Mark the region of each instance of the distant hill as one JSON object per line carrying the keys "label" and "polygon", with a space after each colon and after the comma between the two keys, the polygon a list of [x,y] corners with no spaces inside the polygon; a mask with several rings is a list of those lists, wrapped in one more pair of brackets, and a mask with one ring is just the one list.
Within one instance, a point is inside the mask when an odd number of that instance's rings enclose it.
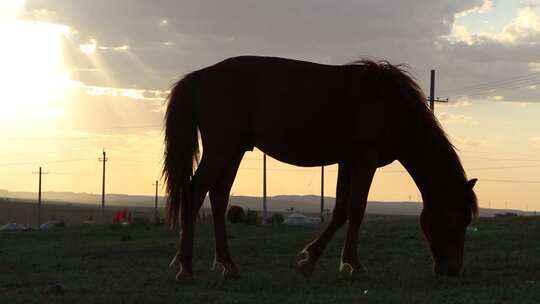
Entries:
{"label": "distant hill", "polygon": [[[286,209],[293,208],[297,211],[305,213],[316,213],[320,212],[320,196],[312,195],[279,195],[267,198],[267,206],[269,211],[274,212],[284,212]],[[418,202],[407,202],[403,201],[393,202],[389,202],[369,201],[366,212],[373,214],[400,215],[416,215],[420,214],[422,208],[422,204]],[[48,191],[42,193],[43,202],[64,202],[96,205],[101,204],[101,195],[90,193],[58,192]],[[117,194],[106,194],[106,204],[117,206],[150,207],[154,207],[154,196]],[[258,210],[262,210],[262,197],[240,196],[232,196],[230,199],[230,204],[237,205],[247,209]],[[8,198],[30,200],[36,200],[37,194],[32,192],[13,192],[5,190],[0,190],[0,198]],[[513,210],[487,209],[483,208],[479,211],[481,216],[490,217],[498,213],[513,212],[521,215],[532,214],[531,212],[527,213],[519,210]],[[331,197],[325,197],[325,209],[332,210],[335,203],[335,198]],[[158,206],[163,207],[165,202],[164,197],[158,197]],[[203,207],[210,208],[210,203],[206,197]]]}

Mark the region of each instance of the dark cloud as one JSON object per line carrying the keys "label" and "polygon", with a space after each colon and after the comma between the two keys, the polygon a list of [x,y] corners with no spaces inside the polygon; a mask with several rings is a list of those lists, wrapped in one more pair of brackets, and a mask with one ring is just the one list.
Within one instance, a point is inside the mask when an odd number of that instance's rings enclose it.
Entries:
{"label": "dark cloud", "polygon": [[[453,21],[454,14],[480,4],[481,1],[448,0],[442,1],[411,1],[405,2],[398,0],[380,2],[376,0],[360,1],[349,0],[336,2],[322,1],[254,1],[246,0],[212,1],[197,0],[183,1],[142,1],[120,0],[113,1],[99,0],[94,1],[32,0],[27,3],[27,11],[43,9],[55,12],[51,17],[57,22],[71,25],[78,29],[83,36],[91,36],[101,39],[104,44],[123,44],[130,43],[135,46],[147,46],[149,42],[161,42],[174,39],[175,34],[181,33],[193,36],[208,36],[231,37],[242,39],[261,39],[274,42],[306,42],[317,43],[368,40],[376,40],[380,38],[398,38],[409,37],[413,39],[438,36],[447,33]],[[167,24],[160,23],[166,18]]]}
{"label": "dark cloud", "polygon": [[[410,62],[420,54],[433,47],[433,42],[438,36],[449,34],[455,13],[479,5],[481,1],[401,1],[342,1],[338,2],[318,1],[250,1],[246,0],[216,1],[133,1],[126,0],[108,1],[89,1],[29,0],[26,6],[27,16],[36,16],[32,12],[44,9],[52,13],[40,15],[50,21],[68,25],[77,31],[72,46],[89,41],[91,37],[98,41],[98,45],[111,47],[129,45],[132,54],[146,64],[157,75],[154,80],[140,74],[147,71],[133,70],[135,65],[120,52],[106,52],[98,49],[117,80],[128,86],[138,85],[167,86],[169,81],[188,71],[236,54],[270,54],[337,63],[343,63],[362,55],[370,55],[383,58],[396,56],[401,61]],[[87,67],[89,62],[80,56],[72,56],[78,67]]]}
{"label": "dark cloud", "polygon": [[[443,37],[451,33],[455,14],[482,5],[482,0],[464,0],[380,1],[376,0],[358,1],[349,0],[343,1],[257,1],[241,0],[219,1],[135,1],[127,0],[103,1],[28,0],[26,8],[28,19],[33,11],[45,9],[51,13],[40,15],[48,20],[68,25],[78,32],[66,44],[66,53],[72,65],[78,68],[71,77],[92,85],[106,85],[112,81],[118,87],[156,89],[165,90],[184,73],[216,62],[228,57],[243,54],[255,54],[283,56],[336,64],[348,62],[361,56],[369,56],[394,62],[409,64],[421,84],[426,88],[430,68],[437,68],[438,90],[450,89],[530,73],[529,62],[540,62],[540,46],[530,42],[538,40],[538,34],[518,43],[509,44],[485,37],[477,37],[474,44],[451,43]],[[106,70],[94,71],[95,65],[78,48],[78,44],[87,43],[90,38],[97,39],[98,47],[95,55]],[[507,93],[506,98],[526,99],[536,97],[536,90],[518,91]],[[114,47],[129,45],[127,52],[114,51]]]}

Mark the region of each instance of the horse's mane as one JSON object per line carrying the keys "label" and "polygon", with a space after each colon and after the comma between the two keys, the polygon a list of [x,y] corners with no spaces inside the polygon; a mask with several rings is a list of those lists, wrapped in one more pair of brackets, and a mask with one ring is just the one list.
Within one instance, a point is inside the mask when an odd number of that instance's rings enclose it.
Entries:
{"label": "horse's mane", "polygon": [[[447,135],[434,115],[427,105],[425,95],[413,76],[408,70],[408,66],[403,64],[393,65],[387,61],[375,61],[367,59],[362,59],[350,63],[350,65],[360,65],[364,67],[368,73],[372,74],[377,81],[389,82],[398,87],[400,95],[405,97],[403,101],[408,103],[407,109],[418,124],[417,142],[423,139],[428,139],[431,146],[436,150],[446,156],[436,160],[442,162],[441,166],[452,168],[451,172],[455,172],[455,176],[447,176],[448,179],[458,183],[467,183],[466,175],[455,147],[450,141]],[[470,191],[470,197],[467,197],[465,201],[466,206],[475,217],[478,213],[478,206],[477,199],[473,191]]]}

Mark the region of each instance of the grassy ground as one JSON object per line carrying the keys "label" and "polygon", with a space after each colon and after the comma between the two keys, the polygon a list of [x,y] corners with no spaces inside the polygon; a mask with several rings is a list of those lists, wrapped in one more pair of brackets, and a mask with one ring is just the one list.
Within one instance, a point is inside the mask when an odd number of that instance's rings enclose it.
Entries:
{"label": "grassy ground", "polygon": [[175,251],[174,236],[159,227],[148,226],[117,229],[103,226],[73,226],[60,231],[0,234],[0,303],[279,303],[540,303],[540,218],[504,218],[476,220],[473,224],[479,231],[469,233],[466,248],[465,270],[460,278],[443,278],[432,275],[430,268],[430,254],[419,230],[416,218],[406,217],[379,217],[371,216],[363,224],[359,248],[362,260],[369,270],[369,275],[351,281],[338,272],[339,255],[343,241],[343,232],[339,233],[328,247],[313,277],[306,280],[289,266],[290,259],[317,233],[319,228],[277,226],[261,226],[229,225],[230,245],[242,272],[242,278],[237,281],[222,281],[220,275],[209,270],[213,256],[213,234],[211,224],[198,225],[195,253],[196,280],[183,286],[174,280],[174,272],[166,268]]}

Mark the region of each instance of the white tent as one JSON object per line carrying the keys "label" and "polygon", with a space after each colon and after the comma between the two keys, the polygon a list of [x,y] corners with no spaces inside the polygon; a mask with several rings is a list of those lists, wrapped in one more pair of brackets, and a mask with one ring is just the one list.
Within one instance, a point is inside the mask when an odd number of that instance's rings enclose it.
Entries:
{"label": "white tent", "polygon": [[26,229],[25,227],[16,223],[9,223],[0,227],[0,231],[3,232],[8,232],[21,231],[25,231]]}
{"label": "white tent", "polygon": [[306,216],[300,213],[293,213],[287,217],[284,221],[283,224],[294,225],[309,225],[318,224],[320,221],[320,219]]}
{"label": "white tent", "polygon": [[40,225],[40,230],[47,230],[60,227],[64,227],[65,225],[63,221],[59,220],[51,220],[49,221],[44,223]]}

